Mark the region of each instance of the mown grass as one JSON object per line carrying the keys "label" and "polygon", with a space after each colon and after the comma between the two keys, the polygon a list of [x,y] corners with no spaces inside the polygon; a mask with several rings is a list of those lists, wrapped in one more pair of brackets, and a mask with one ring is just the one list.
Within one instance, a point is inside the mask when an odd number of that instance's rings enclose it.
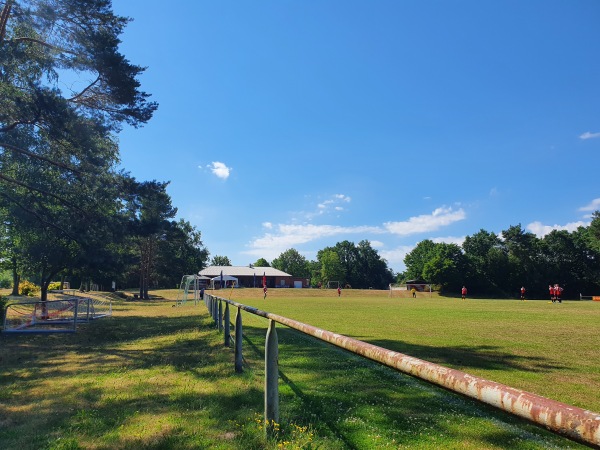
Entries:
{"label": "mown grass", "polygon": [[[113,317],[82,326],[75,335],[0,335],[0,448],[13,449],[269,449],[273,448],[338,449],[419,448],[515,448],[520,449],[575,448],[579,445],[509,416],[336,349],[284,327],[278,327],[280,364],[281,431],[275,440],[265,440],[262,429],[265,320],[244,314],[244,373],[236,374],[233,369],[233,351],[225,348],[203,305],[173,307],[174,291],[155,292],[165,298],[144,302],[116,302]],[[558,384],[572,377],[573,367],[580,365],[581,372],[599,361],[562,364],[559,358],[543,352],[547,347],[540,333],[522,333],[509,339],[510,331],[457,331],[488,322],[506,322],[510,317],[498,316],[496,302],[463,303],[447,299],[388,299],[384,293],[345,290],[341,299],[328,292],[299,297],[301,290],[271,290],[266,301],[259,290],[222,291],[223,296],[390,348],[475,373],[476,368],[499,375],[507,373],[534,386],[539,378],[528,379],[518,374],[547,373]],[[513,303],[523,317],[530,316],[538,326],[558,307],[581,308],[591,303],[552,305],[540,302]],[[588,349],[584,332],[571,343]],[[569,314],[549,323],[567,323],[573,317]],[[593,321],[594,309],[579,311]],[[563,395],[578,397],[567,384]],[[589,387],[599,385],[594,377],[588,379]],[[592,405],[598,392],[589,392]],[[566,348],[562,354],[578,351]],[[495,343],[493,335],[503,335]],[[488,323],[483,330],[495,329]]]}
{"label": "mown grass", "polygon": [[465,300],[421,294],[419,298],[389,298],[384,291],[378,296],[362,297],[359,291],[346,290],[340,299],[332,290],[325,304],[323,298],[299,297],[275,297],[279,291],[266,300],[249,290],[233,292],[233,299],[253,306],[396,351],[450,367],[576,406],[600,412],[600,359],[597,354],[600,347],[600,302],[565,301],[559,304],[541,300],[489,300],[483,299]]}

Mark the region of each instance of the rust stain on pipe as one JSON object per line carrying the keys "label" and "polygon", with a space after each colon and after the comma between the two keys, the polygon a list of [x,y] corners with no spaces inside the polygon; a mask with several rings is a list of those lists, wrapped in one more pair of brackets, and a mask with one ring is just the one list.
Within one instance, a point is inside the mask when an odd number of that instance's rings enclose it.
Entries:
{"label": "rust stain on pipe", "polygon": [[545,427],[556,433],[593,447],[600,448],[600,414],[556,401],[531,393],[462,372],[380,347],[342,335],[338,334],[229,300],[225,301],[248,312],[270,319],[311,336],[402,372],[483,402]]}

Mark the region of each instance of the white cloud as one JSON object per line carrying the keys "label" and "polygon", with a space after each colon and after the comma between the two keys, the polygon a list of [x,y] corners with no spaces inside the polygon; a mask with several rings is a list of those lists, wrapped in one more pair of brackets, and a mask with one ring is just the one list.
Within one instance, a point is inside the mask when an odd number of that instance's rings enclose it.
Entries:
{"label": "white cloud", "polygon": [[583,140],[591,139],[600,137],[600,132],[589,132],[589,131],[580,135],[579,138]]}
{"label": "white cloud", "polygon": [[347,196],[343,194],[336,194],[334,197],[339,200],[343,202],[349,203],[351,201],[351,197]]}
{"label": "white cloud", "polygon": [[213,162],[207,166],[208,170],[209,168],[213,174],[219,178],[226,180],[229,176],[231,172],[233,169],[229,167],[224,163],[220,162]]}
{"label": "white cloud", "polygon": [[[347,227],[328,225],[320,225],[306,224],[302,225],[286,224],[279,224],[275,226],[266,227],[269,231],[261,237],[255,239],[248,244],[249,250],[243,253],[255,255],[267,255],[272,258],[279,256],[285,250],[323,238],[354,234],[383,233],[382,229],[378,227],[363,226]],[[270,231],[275,228],[275,232]]]}
{"label": "white cloud", "polygon": [[343,194],[336,194],[332,196],[332,197],[317,204],[317,212],[305,212],[300,214],[307,220],[310,220],[316,216],[321,216],[332,210],[338,212],[343,211],[346,209],[339,204],[344,203],[351,203],[351,198]]}
{"label": "white cloud", "polygon": [[600,210],[600,198],[597,198],[593,200],[592,199],[591,203],[585,206],[579,208],[579,211],[586,212],[592,212],[598,210]]}
{"label": "white cloud", "polygon": [[589,226],[590,222],[586,222],[580,221],[568,223],[565,225],[545,225],[538,221],[527,224],[526,229],[541,238],[548,234],[554,230],[565,230],[571,232],[575,231],[578,227],[582,226],[585,227]]}
{"label": "white cloud", "polygon": [[454,212],[451,208],[438,208],[430,214],[417,216],[409,218],[408,221],[398,222],[388,222],[384,223],[385,228],[391,233],[403,236],[420,233],[435,231],[442,227],[446,226],[466,218],[466,214],[462,208]]}
{"label": "white cloud", "polygon": [[[450,208],[438,208],[430,214],[411,218],[404,222],[387,222],[380,226],[348,226],[301,224],[273,224],[269,222],[262,223],[266,233],[248,243],[247,250],[241,253],[269,259],[278,257],[285,250],[322,239],[333,238],[344,238],[349,235],[360,235],[360,240],[367,239],[369,235],[381,235],[385,234],[404,235],[415,233],[433,231],[459,220],[463,220],[466,216],[462,209],[455,211]],[[392,250],[386,250],[380,251],[380,255],[393,267],[403,269],[404,265],[403,260],[405,255],[412,250],[415,246],[402,246]],[[464,239],[460,237],[447,237],[445,238],[436,238],[438,242],[456,243],[460,245]],[[382,249],[385,245],[382,241],[370,241],[372,247]],[[320,204],[327,208],[331,203],[331,199]],[[349,197],[344,196],[342,200],[349,203]]]}
{"label": "white cloud", "polygon": [[379,252],[380,256],[387,261],[389,266],[394,266],[395,270],[401,272],[406,268],[404,261],[405,256],[412,251],[416,247],[413,245],[411,246],[400,246],[394,249],[390,250],[383,250]]}

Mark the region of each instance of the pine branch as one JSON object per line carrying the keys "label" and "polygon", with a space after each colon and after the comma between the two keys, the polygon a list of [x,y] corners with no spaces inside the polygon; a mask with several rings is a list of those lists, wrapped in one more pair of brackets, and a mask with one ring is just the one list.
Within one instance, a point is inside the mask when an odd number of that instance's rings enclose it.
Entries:
{"label": "pine branch", "polygon": [[76,205],[69,201],[55,194],[51,193],[39,188],[34,187],[20,181],[11,178],[4,175],[0,174],[0,180],[3,180],[9,183],[17,185],[24,188],[41,194],[47,196],[54,198],[60,202],[68,207],[76,209],[83,214],[86,215],[85,211],[80,208]]}
{"label": "pine branch", "polygon": [[26,212],[32,215],[42,223],[48,226],[57,230],[73,241],[77,243],[77,239],[74,237],[67,231],[58,226],[54,223],[50,222],[46,220],[36,212],[25,206],[18,201],[5,194],[0,191],[0,195]]}
{"label": "pine branch", "polygon": [[45,157],[36,154],[29,151],[15,146],[7,143],[0,142],[0,146],[13,151],[23,154],[32,158],[38,159],[46,162],[50,164],[81,175],[82,173],[81,171],[62,163],[57,162]]}
{"label": "pine branch", "polygon": [[100,76],[98,76],[97,79],[79,93],[76,95],[72,97],[67,99],[67,101],[70,101],[77,102],[77,100],[81,97],[90,89],[96,84],[100,81]]}

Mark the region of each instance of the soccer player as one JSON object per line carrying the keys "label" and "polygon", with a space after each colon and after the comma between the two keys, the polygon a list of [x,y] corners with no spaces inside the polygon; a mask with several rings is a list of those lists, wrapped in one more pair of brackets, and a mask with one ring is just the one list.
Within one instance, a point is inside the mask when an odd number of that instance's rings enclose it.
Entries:
{"label": "soccer player", "polygon": [[267,293],[267,287],[268,286],[264,285],[263,290],[264,295],[263,299],[266,299]]}
{"label": "soccer player", "polygon": [[337,290],[338,296],[339,298],[341,295],[341,287],[338,286]]}
{"label": "soccer player", "polygon": [[549,294],[552,302],[555,302],[555,292],[554,287],[555,286],[549,285]]}
{"label": "soccer player", "polygon": [[520,297],[523,302],[525,299],[525,291],[526,291],[524,287],[525,286],[522,286],[520,291],[521,297]]}
{"label": "soccer player", "polygon": [[555,284],[554,289],[555,294],[555,298],[558,303],[562,303],[561,296],[563,290],[562,286],[561,288],[558,284]]}
{"label": "soccer player", "polygon": [[462,299],[463,300],[467,299],[466,298],[467,293],[467,289],[465,286],[463,286],[461,291]]}

